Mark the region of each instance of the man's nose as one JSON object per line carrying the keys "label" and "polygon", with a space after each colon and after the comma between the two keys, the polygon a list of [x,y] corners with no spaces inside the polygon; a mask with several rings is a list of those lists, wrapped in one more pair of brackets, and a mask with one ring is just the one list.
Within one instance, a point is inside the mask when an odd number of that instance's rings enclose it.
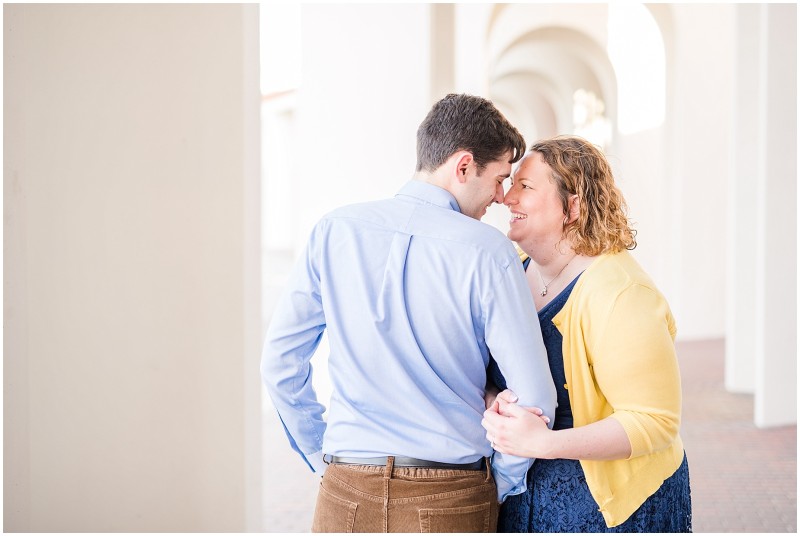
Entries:
{"label": "man's nose", "polygon": [[495,197],[493,198],[494,202],[498,203],[499,204],[503,204],[504,202],[505,194],[504,189],[502,184],[498,184]]}

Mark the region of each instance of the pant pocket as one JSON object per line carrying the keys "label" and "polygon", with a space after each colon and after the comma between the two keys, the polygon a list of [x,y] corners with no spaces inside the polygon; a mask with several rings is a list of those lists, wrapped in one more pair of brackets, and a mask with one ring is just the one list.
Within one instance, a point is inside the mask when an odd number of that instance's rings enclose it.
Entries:
{"label": "pant pocket", "polygon": [[490,502],[469,506],[432,509],[421,509],[419,513],[420,521],[420,529],[422,533],[482,532],[490,532],[492,507]]}
{"label": "pant pocket", "polygon": [[326,490],[321,484],[319,490],[312,527],[312,532],[317,533],[352,533],[358,504],[338,497]]}

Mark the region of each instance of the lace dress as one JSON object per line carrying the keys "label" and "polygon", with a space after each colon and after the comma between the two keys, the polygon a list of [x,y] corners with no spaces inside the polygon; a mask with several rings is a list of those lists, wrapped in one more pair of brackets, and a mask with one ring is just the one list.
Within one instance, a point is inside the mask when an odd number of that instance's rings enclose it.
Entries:
{"label": "lace dress", "polygon": [[[562,459],[535,461],[527,477],[527,489],[525,493],[507,498],[499,511],[498,532],[543,532],[547,533],[566,532],[691,532],[691,504],[688,467],[685,455],[682,464],[642,506],[623,523],[617,527],[609,528],[590,493],[579,461]],[[571,429],[573,423],[564,370],[562,350],[562,337],[551,320],[563,307],[580,275],[539,312],[539,320],[553,378],[556,386],[558,404],[553,429]],[[497,386],[504,390],[506,383],[495,363],[491,360],[488,373]]]}

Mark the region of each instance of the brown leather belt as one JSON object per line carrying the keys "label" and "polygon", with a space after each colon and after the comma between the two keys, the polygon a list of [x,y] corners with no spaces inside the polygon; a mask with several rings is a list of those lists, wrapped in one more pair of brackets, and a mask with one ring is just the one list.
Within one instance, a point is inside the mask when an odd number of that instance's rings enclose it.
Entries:
{"label": "brown leather belt", "polygon": [[[474,462],[462,464],[454,464],[431,461],[399,456],[395,456],[393,465],[396,467],[417,467],[447,469],[464,470],[481,470],[485,469],[485,458],[480,458]],[[363,465],[378,466],[385,466],[388,461],[388,457],[375,457],[369,458],[347,457],[340,457],[327,454],[323,456],[323,461],[327,464]]]}

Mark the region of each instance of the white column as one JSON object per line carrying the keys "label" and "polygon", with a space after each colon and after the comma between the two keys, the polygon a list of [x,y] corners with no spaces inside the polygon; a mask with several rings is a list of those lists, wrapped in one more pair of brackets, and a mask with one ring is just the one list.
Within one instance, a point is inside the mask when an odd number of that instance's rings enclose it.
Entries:
{"label": "white column", "polygon": [[733,176],[728,195],[729,210],[727,299],[729,304],[726,331],[726,387],[733,392],[754,392],[754,421],[763,427],[796,423],[796,296],[797,183],[796,90],[796,5],[741,4],[737,7],[737,65],[733,138]]}
{"label": "white column", "polygon": [[761,86],[759,105],[759,150],[762,174],[757,182],[755,223],[757,232],[755,252],[756,266],[756,384],[754,414],[757,426],[774,426],[797,423],[796,379],[797,371],[797,299],[797,71],[796,4],[761,4],[759,77]]}
{"label": "white column", "polygon": [[259,529],[259,351],[260,344],[258,242],[258,9],[254,4],[8,4],[4,6],[4,480],[4,529],[10,532],[236,532]]}
{"label": "white column", "polygon": [[734,96],[731,114],[733,120],[731,162],[731,176],[727,191],[728,213],[727,221],[726,294],[727,307],[725,345],[725,386],[731,392],[753,393],[755,389],[756,340],[756,259],[754,253],[757,240],[754,199],[756,181],[760,180],[759,127],[760,108],[757,104],[762,100],[759,77],[754,75],[760,72],[760,28],[761,6],[757,4],[739,4],[736,9]]}

